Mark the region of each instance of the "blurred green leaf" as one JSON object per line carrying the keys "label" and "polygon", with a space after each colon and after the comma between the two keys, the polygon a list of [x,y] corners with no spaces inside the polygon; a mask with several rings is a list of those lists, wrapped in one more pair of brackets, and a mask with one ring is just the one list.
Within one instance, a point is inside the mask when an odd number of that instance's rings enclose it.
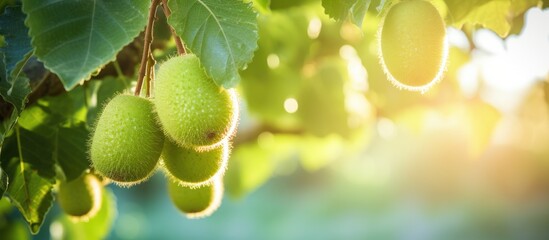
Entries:
{"label": "blurred green leaf", "polygon": [[289,174],[295,170],[296,163],[299,156],[299,137],[294,135],[264,133],[259,136],[257,142],[239,145],[232,154],[227,172],[224,178],[225,187],[229,195],[236,198],[244,196],[257,188],[266,182],[274,173]]}
{"label": "blurred green leaf", "polygon": [[448,19],[453,26],[460,28],[465,24],[481,25],[481,26],[492,30],[497,33],[500,37],[506,37],[509,33],[511,29],[514,17],[519,16],[520,17],[522,13],[531,7],[537,6],[540,0],[524,0],[520,1],[506,0],[445,0],[449,11],[449,19]]}
{"label": "blurred green leaf", "polygon": [[35,49],[35,55],[43,62],[47,68],[58,75],[66,90],[71,89],[79,83],[90,78],[91,74],[110,61],[114,60],[117,53],[121,50],[123,46],[131,42],[143,29],[146,24],[148,10],[150,6],[150,1],[132,0],[107,1],[101,0],[76,2],[72,1],[43,1],[23,0],[23,11],[28,14],[26,22],[30,29],[29,34],[32,38],[32,44]]}
{"label": "blurred green leaf", "polygon": [[90,95],[95,94],[96,98],[96,102],[95,105],[91,105],[88,107],[87,120],[88,126],[93,126],[95,123],[99,114],[110,99],[112,99],[115,95],[124,93],[128,89],[129,85],[128,80],[124,79],[111,77],[106,78],[99,81],[94,81],[95,86],[87,86],[89,87],[87,91],[90,91]]}
{"label": "blurred green leaf", "polygon": [[61,236],[53,236],[53,231],[51,236],[57,239],[66,239],[68,240],[73,239],[88,240],[105,239],[110,232],[115,219],[117,215],[116,199],[111,190],[103,188],[102,193],[102,200],[100,209],[95,216],[86,221],[74,221],[70,219],[70,217],[64,214],[59,217],[53,224],[61,224],[62,227]]}
{"label": "blurred green leaf", "polygon": [[2,239],[11,240],[24,240],[31,239],[30,235],[25,227],[24,223],[17,221],[8,221],[3,224],[0,224],[0,236],[2,236]]}
{"label": "blurred green leaf", "polygon": [[294,7],[298,7],[309,3],[319,1],[317,0],[272,0],[270,6],[272,10],[285,10]]}
{"label": "blurred green leaf", "polygon": [[245,68],[252,59],[253,53],[256,49],[258,37],[256,15],[251,5],[238,0],[182,0],[169,2],[170,9],[179,14],[174,14],[169,17],[168,21],[191,50],[195,54],[199,57],[202,65],[208,74],[218,85],[228,88],[236,86],[240,80],[239,70]]}
{"label": "blurred green leaf", "polygon": [[0,167],[0,199],[2,199],[5,191],[7,190],[9,180],[8,177],[7,173],[3,170],[1,166]]}
{"label": "blurred green leaf", "polygon": [[344,20],[348,18],[355,24],[360,27],[361,27],[366,13],[370,6],[371,0],[322,0],[322,4],[325,9],[325,13],[331,17],[337,20]]}
{"label": "blurred green leaf", "polygon": [[252,0],[253,4],[254,7],[259,11],[263,13],[267,13],[270,12],[270,8],[271,0]]}
{"label": "blurred green leaf", "polygon": [[254,190],[266,182],[271,176],[274,170],[274,164],[269,159],[269,153],[264,151],[253,144],[242,145],[235,149],[231,157],[227,171],[224,177],[224,183],[227,193],[232,197],[237,198],[242,197]]}
{"label": "blurred green leaf", "polygon": [[250,112],[263,121],[279,127],[289,127],[296,117],[284,111],[284,101],[288,98],[296,98],[301,80],[300,71],[309,55],[311,42],[307,35],[308,18],[301,9],[292,9],[285,12],[274,12],[267,17],[260,17],[258,21],[260,38],[258,44],[259,48],[256,52],[253,61],[246,70],[242,72],[242,78],[241,86]]}
{"label": "blurred green leaf", "polygon": [[317,67],[317,71],[313,77],[308,79],[304,82],[297,100],[299,107],[297,113],[301,118],[305,130],[318,136],[326,136],[333,133],[336,133],[342,136],[348,136],[350,132],[348,121],[348,114],[345,108],[345,99],[343,86],[348,77],[345,63],[340,59],[334,57],[329,59],[324,59]]}
{"label": "blurred green leaf", "polygon": [[316,171],[326,166],[336,159],[341,158],[346,142],[344,142],[342,138],[336,135],[331,135],[326,137],[303,136],[300,143],[300,160],[302,165],[304,169],[311,172]]}

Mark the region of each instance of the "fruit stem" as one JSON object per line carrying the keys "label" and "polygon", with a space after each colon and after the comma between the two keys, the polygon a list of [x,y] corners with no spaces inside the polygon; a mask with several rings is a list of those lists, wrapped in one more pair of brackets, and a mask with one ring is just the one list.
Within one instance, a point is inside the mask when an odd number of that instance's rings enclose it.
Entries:
{"label": "fruit stem", "polygon": [[152,34],[154,22],[156,17],[156,11],[157,7],[161,0],[152,0],[151,6],[149,12],[148,22],[146,27],[144,41],[143,50],[137,83],[134,95],[139,97],[143,83],[143,80],[146,72],[147,60],[149,56],[151,48],[152,38],[153,38]]}
{"label": "fruit stem", "polygon": [[150,97],[151,91],[152,93],[151,86],[151,82],[153,81],[154,77],[154,67],[156,63],[156,62],[152,54],[153,53],[150,53],[148,58],[147,65],[147,72],[146,77],[147,75],[146,82],[146,91],[147,89],[146,96],[149,97]]}
{"label": "fruit stem", "polygon": [[[178,53],[179,55],[183,55],[186,54],[186,51],[182,42],[180,38],[176,33],[174,28],[170,25],[169,24],[169,28],[173,37],[174,37],[177,48]],[[168,0],[162,0],[163,12],[167,19],[171,14],[171,11],[168,6],[167,1]]]}

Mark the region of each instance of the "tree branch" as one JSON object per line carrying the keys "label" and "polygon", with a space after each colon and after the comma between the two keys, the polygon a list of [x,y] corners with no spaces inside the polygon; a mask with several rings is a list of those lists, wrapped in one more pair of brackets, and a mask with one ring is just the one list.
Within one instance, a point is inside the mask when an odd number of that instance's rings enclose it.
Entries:
{"label": "tree branch", "polygon": [[144,41],[143,50],[137,83],[134,95],[139,96],[142,88],[143,82],[147,67],[147,60],[149,56],[151,48],[151,44],[153,39],[152,33],[156,16],[156,9],[161,0],[152,0],[151,6],[149,12],[148,22],[146,27]]}
{"label": "tree branch", "polygon": [[[177,48],[178,53],[179,55],[183,55],[186,54],[186,51],[182,42],[180,38],[176,33],[174,28],[170,25],[168,23],[172,36],[174,37]],[[167,4],[167,0],[162,0],[163,12],[167,19],[171,14],[171,11],[168,6]]]}

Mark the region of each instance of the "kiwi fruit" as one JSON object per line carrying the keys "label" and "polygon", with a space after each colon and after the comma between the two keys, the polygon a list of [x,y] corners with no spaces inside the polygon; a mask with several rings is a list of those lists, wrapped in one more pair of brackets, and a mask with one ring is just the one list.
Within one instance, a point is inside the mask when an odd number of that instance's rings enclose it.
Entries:
{"label": "kiwi fruit", "polygon": [[168,181],[168,194],[173,204],[183,213],[189,218],[202,218],[211,215],[220,205],[223,193],[223,185],[221,179],[217,178],[217,179],[206,185],[199,187],[192,187],[179,185],[179,184],[172,181]]}
{"label": "kiwi fruit", "polygon": [[208,183],[216,176],[224,173],[229,153],[229,143],[225,142],[217,147],[202,151],[199,151],[193,147],[180,146],[170,140],[166,140],[164,146],[161,157],[163,165],[167,174],[172,180],[177,182],[182,185],[197,187]]}
{"label": "kiwi fruit", "polygon": [[136,96],[128,95],[117,95],[106,105],[98,121],[91,141],[90,152],[91,159],[93,166],[98,173],[120,185],[125,186],[129,186],[145,180],[152,174],[159,160],[163,145],[164,139],[164,135],[157,122],[153,104],[150,100]]}
{"label": "kiwi fruit", "polygon": [[67,182],[65,181],[60,182],[57,196],[59,205],[64,212],[68,215],[78,219],[87,219],[94,216],[96,214],[100,207],[102,195],[102,186],[99,180],[93,174],[85,173],[75,179]]}
{"label": "kiwi fruit", "polygon": [[154,92],[155,96],[154,101],[160,122],[167,136],[169,136],[180,145],[199,147],[213,147],[220,144],[223,140],[228,138],[235,131],[238,115],[238,103],[234,89],[228,90],[216,85],[212,79],[207,76],[196,55],[192,54],[174,57],[161,64],[156,75]]}
{"label": "kiwi fruit", "polygon": [[430,2],[422,0],[406,0],[394,4],[387,12],[380,25],[381,27],[378,34],[380,50],[379,51],[381,64],[390,81],[398,87],[414,91],[426,91],[439,80],[440,80],[445,70],[448,54],[448,46],[446,38],[446,33],[444,21],[438,11]]}

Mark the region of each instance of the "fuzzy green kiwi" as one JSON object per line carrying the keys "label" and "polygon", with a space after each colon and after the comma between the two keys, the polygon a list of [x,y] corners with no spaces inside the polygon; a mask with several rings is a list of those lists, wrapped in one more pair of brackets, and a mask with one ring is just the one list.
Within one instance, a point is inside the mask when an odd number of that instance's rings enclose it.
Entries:
{"label": "fuzzy green kiwi", "polygon": [[128,95],[116,95],[105,107],[96,125],[95,131],[91,140],[90,153],[92,164],[96,171],[107,178],[112,180],[120,185],[127,186],[141,182],[151,175],[157,165],[162,150],[164,139],[164,135],[157,122],[154,110],[154,106],[150,100],[136,96]]}
{"label": "fuzzy green kiwi", "polygon": [[183,213],[189,218],[202,218],[210,215],[220,206],[223,193],[223,184],[220,178],[200,187],[189,187],[180,185],[172,181],[168,181],[168,194],[173,204]]}
{"label": "fuzzy green kiwi", "polygon": [[235,131],[238,115],[238,105],[234,89],[227,90],[215,84],[213,80],[207,76],[196,55],[192,54],[174,57],[161,64],[156,75],[155,84],[155,97],[154,101],[160,122],[166,134],[179,144],[196,147],[205,147],[219,144],[223,140],[228,138]]}
{"label": "fuzzy green kiwi", "polygon": [[222,174],[225,171],[228,157],[230,151],[228,142],[207,150],[199,151],[193,147],[180,146],[168,138],[165,142],[161,156],[162,162],[166,172],[171,179],[182,185],[197,187],[208,183],[215,177]]}
{"label": "fuzzy green kiwi", "polygon": [[409,0],[398,2],[390,8],[382,21],[380,30],[378,34],[380,50],[379,52],[381,64],[390,81],[398,87],[414,91],[425,91],[442,78],[446,65],[448,53],[448,46],[446,38],[446,33],[444,21],[438,11],[430,2],[422,0]]}
{"label": "fuzzy green kiwi", "polygon": [[94,216],[100,208],[102,195],[102,186],[99,180],[93,174],[85,173],[84,174],[75,179],[68,182],[64,181],[60,182],[57,197],[61,209],[68,215],[80,219],[86,219]]}

